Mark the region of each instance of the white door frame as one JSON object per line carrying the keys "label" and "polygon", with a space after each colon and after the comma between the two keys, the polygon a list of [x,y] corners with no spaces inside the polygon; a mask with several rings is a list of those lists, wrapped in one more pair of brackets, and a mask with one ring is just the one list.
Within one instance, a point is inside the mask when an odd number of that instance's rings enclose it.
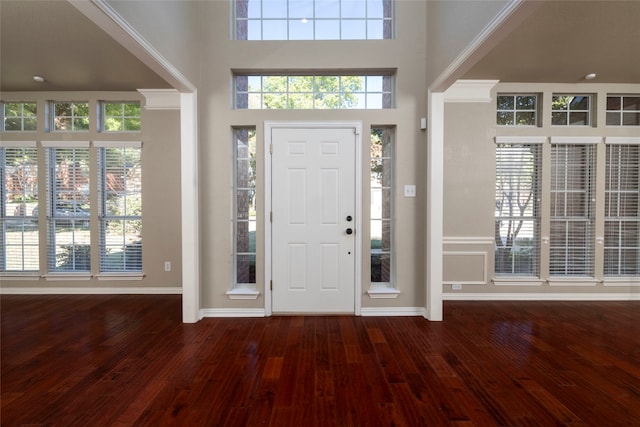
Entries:
{"label": "white door frame", "polygon": [[264,285],[265,305],[265,316],[272,316],[272,294],[270,285],[272,278],[272,230],[270,216],[272,209],[272,196],[271,192],[272,180],[271,155],[270,148],[272,141],[271,135],[274,128],[311,128],[315,129],[332,128],[350,128],[355,129],[356,136],[355,145],[355,235],[355,282],[354,286],[355,298],[355,315],[361,315],[361,304],[362,288],[361,284],[362,258],[362,240],[359,235],[362,228],[362,121],[264,121],[264,178],[265,187],[264,191],[265,199],[263,216],[265,227],[264,251],[265,257],[265,281]]}

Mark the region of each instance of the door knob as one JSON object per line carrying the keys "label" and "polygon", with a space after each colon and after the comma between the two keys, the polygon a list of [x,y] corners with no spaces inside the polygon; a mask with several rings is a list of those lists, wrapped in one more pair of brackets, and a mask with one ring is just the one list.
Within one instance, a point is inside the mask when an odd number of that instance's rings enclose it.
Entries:
{"label": "door knob", "polygon": [[353,232],[354,231],[350,228],[347,228],[346,230],[346,234],[351,235]]}
{"label": "door knob", "polygon": [[348,222],[352,221],[352,216],[350,215],[349,214],[346,218],[346,219]]}

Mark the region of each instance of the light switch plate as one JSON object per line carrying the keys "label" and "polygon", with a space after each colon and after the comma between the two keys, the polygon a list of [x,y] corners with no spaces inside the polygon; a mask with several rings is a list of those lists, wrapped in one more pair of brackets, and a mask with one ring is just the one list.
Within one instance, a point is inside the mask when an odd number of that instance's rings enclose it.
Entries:
{"label": "light switch plate", "polygon": [[414,185],[405,185],[404,188],[404,196],[407,197],[416,197],[416,186]]}

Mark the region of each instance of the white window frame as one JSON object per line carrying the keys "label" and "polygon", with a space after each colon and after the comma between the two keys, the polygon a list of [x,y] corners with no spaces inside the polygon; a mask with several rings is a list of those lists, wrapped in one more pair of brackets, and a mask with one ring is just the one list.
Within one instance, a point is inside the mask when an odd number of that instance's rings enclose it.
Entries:
{"label": "white window frame", "polygon": [[[640,126],[640,120],[637,124],[625,125],[624,118],[624,114],[633,114],[640,117],[640,102],[635,110],[624,110],[624,98],[640,98],[640,94],[607,94],[606,124],[606,126],[615,127],[629,127]],[[620,98],[620,109],[609,109],[609,98]],[[615,117],[613,116],[617,116],[617,124],[610,124],[610,117]]]}
{"label": "white window frame", "polygon": [[[551,127],[592,127],[593,125],[592,111],[594,107],[595,96],[591,94],[585,94],[581,93],[577,94],[567,93],[552,93],[552,104],[555,97],[568,97],[572,98],[579,97],[583,97],[588,99],[588,105],[587,109],[571,109],[571,101],[568,102],[566,110],[557,110],[552,108],[551,113]],[[582,124],[571,124],[571,115],[576,113],[586,113],[587,116],[586,123]],[[566,115],[566,124],[561,124],[553,123],[553,118],[554,114],[559,114],[561,113]]]}
{"label": "white window frame", "polygon": [[[90,111],[91,102],[87,101],[60,101],[54,100],[48,102],[48,116],[49,120],[48,125],[48,130],[54,133],[77,132],[89,132],[91,124]],[[71,104],[71,116],[58,116],[56,113],[56,105],[60,104]],[[70,118],[70,128],[66,129],[58,129],[56,125],[56,120],[60,117]],[[76,109],[78,104],[86,104],[87,110],[87,115],[76,115]],[[81,119],[86,119],[87,121],[87,129],[76,129],[75,121]]]}
{"label": "white window frame", "polygon": [[[38,125],[38,114],[37,112],[38,106],[37,102],[33,101],[28,101],[4,102],[1,103],[2,108],[0,109],[0,113],[2,121],[1,126],[1,130],[4,132],[36,132]],[[17,116],[8,116],[6,109],[7,104],[16,104],[20,105],[21,109],[21,114]],[[20,129],[6,129],[6,121],[9,117],[20,121]],[[31,104],[35,105],[36,109],[35,115],[31,116],[26,116],[24,112],[25,108],[25,104]],[[35,120],[35,129],[25,129],[25,119],[30,119]]]}
{"label": "white window frame", "polygon": [[[503,124],[497,123],[498,126],[503,127],[539,127],[539,104],[540,99],[539,94],[535,93],[498,93],[496,97],[496,122],[497,120],[497,116],[503,113],[511,114],[513,119],[511,124]],[[535,104],[533,109],[517,109],[517,97],[533,97],[535,100]],[[517,120],[517,113],[533,113],[534,117],[533,124],[519,124]],[[509,97],[513,98],[513,109],[500,109],[498,103],[498,97]]]}
{"label": "white window frame", "polygon": [[[118,101],[104,100],[99,102],[99,112],[98,116],[99,120],[99,132],[110,133],[137,133],[141,132],[141,103],[138,101]],[[110,130],[106,128],[107,118],[117,118],[122,125],[122,130]],[[121,114],[117,116],[107,116],[107,104],[116,105],[121,105]],[[125,104],[137,105],[139,110],[139,114],[135,116],[127,116],[125,113]],[[129,130],[125,129],[125,124],[127,119],[137,119],[140,124],[140,129],[134,130]]]}

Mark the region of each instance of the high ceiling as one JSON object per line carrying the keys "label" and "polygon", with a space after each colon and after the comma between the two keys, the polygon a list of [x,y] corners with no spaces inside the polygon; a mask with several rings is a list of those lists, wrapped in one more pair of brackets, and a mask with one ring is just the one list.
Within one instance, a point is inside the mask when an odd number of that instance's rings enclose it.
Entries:
{"label": "high ceiling", "polygon": [[[583,81],[587,73],[598,73],[595,83],[640,83],[640,0],[620,1],[555,1],[545,2],[512,33],[465,74],[466,79],[496,79],[508,82],[558,82],[573,83]],[[169,84],[66,1],[52,0],[40,1],[0,0],[0,91],[82,91],[86,90],[127,91],[143,88],[168,88]],[[43,83],[33,82],[32,75],[41,75],[47,80]]]}

